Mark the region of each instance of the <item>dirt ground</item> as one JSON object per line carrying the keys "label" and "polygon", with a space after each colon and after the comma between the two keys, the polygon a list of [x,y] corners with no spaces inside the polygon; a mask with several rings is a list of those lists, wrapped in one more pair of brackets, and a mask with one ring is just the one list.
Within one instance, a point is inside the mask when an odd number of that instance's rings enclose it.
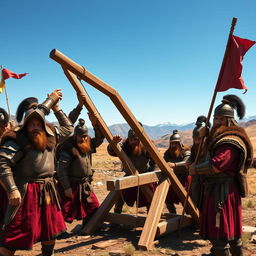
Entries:
{"label": "dirt ground", "polygon": [[[80,235],[76,232],[81,226],[81,221],[76,221],[71,224],[67,224],[67,229],[70,234],[70,237],[56,241],[55,252],[56,256],[64,255],[75,256],[98,255],[96,256],[121,255],[147,255],[151,256],[156,255],[193,255],[197,256],[205,253],[209,253],[210,247],[210,242],[200,239],[197,227],[193,226],[186,228],[182,230],[180,236],[176,233],[172,233],[159,238],[154,249],[149,251],[140,251],[137,246],[141,232],[139,228],[135,229],[124,226],[112,226],[108,223],[104,223],[101,229],[91,236],[84,236]],[[108,192],[106,189],[106,181],[118,176],[124,176],[120,170],[121,166],[119,159],[108,156],[106,152],[106,144],[103,144],[93,158],[93,167],[95,171],[93,184],[94,190],[100,202],[104,200]],[[248,180],[250,187],[250,194],[248,198],[243,199],[243,226],[249,226],[254,227],[256,223],[256,169],[250,169],[248,173]],[[244,255],[256,256],[256,245],[250,242],[251,236],[251,232],[244,232],[243,236],[244,248]],[[40,243],[36,243],[32,251],[17,251],[15,255],[25,256],[32,255],[40,255],[41,247]],[[124,206],[123,211],[128,214],[146,215],[146,209],[142,208],[138,210]],[[96,246],[107,240],[111,246],[104,246],[102,250]],[[182,212],[182,208],[180,204],[177,208],[179,214]],[[165,208],[163,214],[168,212]],[[164,149],[159,149],[161,154]]]}

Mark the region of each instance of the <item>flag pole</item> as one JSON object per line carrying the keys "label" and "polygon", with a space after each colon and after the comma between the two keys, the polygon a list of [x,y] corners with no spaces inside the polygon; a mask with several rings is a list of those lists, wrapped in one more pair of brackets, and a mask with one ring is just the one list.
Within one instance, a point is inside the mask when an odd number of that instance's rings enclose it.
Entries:
{"label": "flag pole", "polygon": [[11,115],[9,102],[8,97],[7,91],[7,87],[5,84],[4,88],[6,99],[7,106],[8,110],[9,117],[11,120]]}
{"label": "flag pole", "polygon": [[[205,126],[208,127],[209,127],[209,123],[211,115],[216,98],[217,94],[217,85],[219,81],[222,77],[223,73],[223,66],[227,57],[228,53],[228,45],[231,37],[234,31],[237,20],[237,18],[233,17],[229,34],[228,38],[224,55],[222,62],[221,67],[217,81],[214,92],[212,98],[211,103],[209,108]],[[184,218],[185,211],[189,196],[192,185],[192,183],[193,175],[190,180],[186,196],[185,202],[184,202],[182,214],[180,219],[178,231],[180,235],[180,230],[182,226],[183,216]],[[204,140],[205,134],[200,140],[200,142],[196,156],[194,163],[196,164],[198,162],[199,158],[202,148]]]}
{"label": "flag pole", "polygon": [[[9,102],[8,98],[7,89],[5,82],[4,83],[4,88],[3,88],[5,92],[6,101],[8,110],[9,117],[11,118],[11,114],[10,109]],[[3,79],[3,73],[2,73],[3,67],[4,66],[0,65],[1,74],[2,74],[2,78],[0,79]]]}

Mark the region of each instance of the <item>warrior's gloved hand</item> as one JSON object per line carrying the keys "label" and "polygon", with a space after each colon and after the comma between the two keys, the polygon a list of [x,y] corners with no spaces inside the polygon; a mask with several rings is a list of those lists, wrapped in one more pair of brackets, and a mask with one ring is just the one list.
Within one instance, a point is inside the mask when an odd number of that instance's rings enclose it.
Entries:
{"label": "warrior's gloved hand", "polygon": [[88,116],[93,126],[96,126],[97,124],[97,118],[95,114],[93,113],[88,113]]}
{"label": "warrior's gloved hand", "polygon": [[70,188],[66,189],[64,191],[65,196],[70,199],[73,199],[73,196],[72,189]]}
{"label": "warrior's gloved hand", "polygon": [[9,193],[8,194],[9,204],[13,206],[19,205],[21,202],[21,196],[19,190],[15,189],[17,190],[14,190]]}
{"label": "warrior's gloved hand", "polygon": [[55,112],[57,112],[59,109],[59,102],[62,98],[62,94],[61,89],[57,89],[55,90],[50,94],[48,96],[53,98],[57,100],[56,104],[52,106],[52,110]]}
{"label": "warrior's gloved hand", "polygon": [[118,143],[122,141],[122,137],[120,135],[117,135],[113,136],[113,141],[116,143]]}
{"label": "warrior's gloved hand", "polygon": [[82,107],[83,107],[84,103],[86,100],[86,95],[85,94],[77,93],[77,97],[79,102],[79,106]]}
{"label": "warrior's gloved hand", "polygon": [[176,164],[172,162],[168,162],[168,164],[171,168],[175,168],[176,166]]}

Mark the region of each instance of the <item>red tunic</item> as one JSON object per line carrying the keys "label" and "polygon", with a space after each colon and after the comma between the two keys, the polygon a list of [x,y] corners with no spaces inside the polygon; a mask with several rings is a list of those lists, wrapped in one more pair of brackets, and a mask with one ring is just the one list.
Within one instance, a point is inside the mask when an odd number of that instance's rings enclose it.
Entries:
{"label": "red tunic", "polygon": [[61,211],[57,208],[56,204],[51,202],[47,205],[41,201],[41,187],[39,183],[28,183],[27,189],[25,197],[20,206],[15,216],[8,225],[7,224],[4,230],[5,234],[0,245],[11,250],[27,250],[32,249],[34,243],[41,241],[49,241],[54,239],[66,229],[65,223]]}
{"label": "red tunic", "polygon": [[88,202],[84,193],[82,193],[82,197],[80,200],[79,189],[79,184],[75,183],[71,183],[71,187],[73,195],[72,199],[67,198],[64,193],[63,187],[59,184],[58,188],[60,195],[61,199],[60,200],[63,215],[66,222],[71,223],[72,223],[74,219],[79,220],[83,219],[87,216],[90,216],[96,212],[100,205],[98,200],[96,196],[93,192],[90,193],[91,201],[92,202]]}
{"label": "red tunic", "polygon": [[[210,195],[204,195],[202,203],[200,221],[200,233],[203,239],[215,240],[218,239],[225,239],[232,240],[235,238],[240,238],[242,234],[242,220],[241,199],[236,182],[233,178],[229,184],[228,196],[224,204],[220,213],[220,220],[219,227],[216,227],[216,211],[214,206],[215,202],[215,195],[213,191]],[[214,153],[214,157],[211,159],[212,165],[216,167],[220,171],[230,176],[230,177],[234,177],[237,172],[239,172],[239,167],[240,153],[238,149],[234,146],[230,144],[224,144],[218,147],[217,147]]]}

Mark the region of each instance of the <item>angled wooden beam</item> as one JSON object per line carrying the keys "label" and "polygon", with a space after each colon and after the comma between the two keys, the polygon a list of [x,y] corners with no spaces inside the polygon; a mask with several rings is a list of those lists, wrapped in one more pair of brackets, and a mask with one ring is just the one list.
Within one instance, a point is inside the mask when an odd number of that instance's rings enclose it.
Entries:
{"label": "angled wooden beam", "polygon": [[103,222],[105,217],[109,212],[119,197],[119,191],[114,191],[110,192],[97,210],[92,216],[90,220],[85,226],[82,230],[82,233],[87,234],[93,234],[99,225]]}
{"label": "angled wooden beam", "polygon": [[[111,87],[92,74],[82,66],[76,63],[72,60],[55,49],[50,52],[50,57],[67,69],[69,70],[92,86],[106,95],[110,98],[124,118],[130,126],[135,132],[138,136],[143,144],[146,148],[153,159],[161,170],[167,175],[171,182],[171,183],[181,202],[184,203],[186,199],[186,191],[170,167],[159,153],[156,147],[152,141],[145,132],[143,127],[141,126],[119,94]],[[187,211],[193,218],[197,222],[199,222],[199,212],[195,207],[190,197],[188,199]]]}
{"label": "angled wooden beam", "polygon": [[153,248],[154,246],[154,239],[156,234],[157,226],[158,226],[165,202],[166,197],[169,189],[169,183],[167,179],[163,179],[157,187],[153,197],[144,227],[142,231],[138,245],[140,249],[144,250],[148,250]]}
{"label": "angled wooden beam", "polygon": [[159,181],[162,176],[162,172],[159,170],[156,171],[134,175],[124,177],[120,177],[112,180],[109,180],[106,182],[107,190],[112,191],[116,190],[120,190],[133,187],[135,186],[139,186],[147,184],[154,182],[159,182]]}

